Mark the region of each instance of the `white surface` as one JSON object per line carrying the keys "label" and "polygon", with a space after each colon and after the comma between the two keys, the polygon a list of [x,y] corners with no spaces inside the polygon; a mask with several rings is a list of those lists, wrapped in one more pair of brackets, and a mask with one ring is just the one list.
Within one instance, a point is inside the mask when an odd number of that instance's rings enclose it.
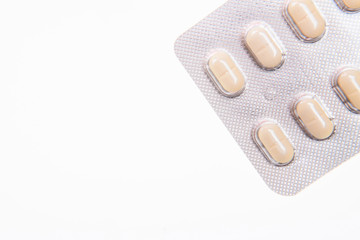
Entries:
{"label": "white surface", "polygon": [[0,239],[12,240],[25,239],[43,240],[54,239],[119,239],[123,240],[144,239],[207,239],[359,239],[360,215],[360,193],[358,185],[360,181],[360,158],[353,159],[320,180],[295,197],[282,197],[269,190],[238,147],[178,61],[173,52],[173,44],[177,36],[225,2],[220,0],[146,1],[93,1],[89,0],[41,1],[14,0],[1,2],[0,19]]}

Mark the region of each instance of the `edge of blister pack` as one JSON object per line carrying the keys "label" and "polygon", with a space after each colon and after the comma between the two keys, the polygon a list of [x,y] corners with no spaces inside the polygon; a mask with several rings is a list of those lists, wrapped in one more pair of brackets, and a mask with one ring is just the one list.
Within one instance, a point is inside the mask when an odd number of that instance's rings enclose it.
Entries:
{"label": "edge of blister pack", "polygon": [[[338,0],[314,0],[319,11],[326,21],[325,33],[316,41],[305,41],[296,35],[296,31],[286,18],[284,10],[288,0],[276,0],[272,1],[260,0],[245,1],[241,0],[229,0],[179,37],[175,43],[175,51],[176,55],[202,93],[269,188],[280,195],[287,196],[295,195],[326,174],[359,153],[360,139],[360,115],[349,110],[343,95],[339,94],[336,82],[341,67],[360,66],[360,51],[356,51],[360,45],[360,15],[352,14],[339,6]],[[244,42],[246,31],[252,22],[262,22],[271,27],[286,53],[282,65],[272,71],[260,67]],[[246,88],[238,95],[230,96],[223,93],[220,87],[206,67],[206,63],[210,53],[217,49],[225,50],[233,59],[245,77]],[[254,134],[259,123],[269,118],[280,127],[294,148],[294,159],[289,163],[282,166],[271,160]],[[334,132],[326,139],[315,139],[310,136],[294,111],[294,105],[304,93],[317,97],[319,105],[323,108],[322,114],[326,115],[333,125]]]}

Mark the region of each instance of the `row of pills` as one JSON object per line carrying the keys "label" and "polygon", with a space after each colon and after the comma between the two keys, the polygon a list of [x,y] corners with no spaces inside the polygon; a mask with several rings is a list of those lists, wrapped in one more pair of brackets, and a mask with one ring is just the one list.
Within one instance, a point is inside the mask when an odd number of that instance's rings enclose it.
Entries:
{"label": "row of pills", "polygon": [[[246,82],[245,76],[232,56],[224,50],[217,50],[210,57],[207,66],[207,72],[217,88],[221,92],[228,97],[237,97],[245,90]],[[331,81],[334,90],[349,110],[360,115],[360,69],[349,66],[348,67],[344,67],[337,71]]]}
{"label": "row of pills", "polygon": [[[310,138],[320,141],[328,139],[335,133],[336,126],[333,121],[334,119],[317,96],[309,93],[305,93],[298,96],[291,109],[294,117],[300,126]],[[264,120],[254,128],[253,135],[254,141],[269,161],[278,166],[283,166],[287,165],[293,161],[295,157],[295,149],[293,145],[282,128],[274,120]],[[343,67],[336,73],[332,79],[333,87],[340,98],[349,110],[355,113],[360,113],[360,70],[352,67]]]}
{"label": "row of pills", "polygon": [[[247,29],[244,36],[244,44],[249,52],[260,67],[266,70],[274,70],[279,68],[284,64],[286,53],[281,41],[271,27],[267,24],[263,22],[253,22]],[[321,101],[315,94],[303,93],[297,99],[291,108],[292,114],[300,126],[310,138],[320,141],[328,139],[334,134],[336,127],[332,117]],[[312,0],[288,0],[285,5],[284,10],[284,17],[295,33],[303,42],[315,42],[321,39],[325,35],[326,29],[326,20],[320,11]],[[295,158],[296,153],[294,145],[281,126],[276,121],[267,119],[260,122],[253,130],[252,137],[259,148],[269,161],[278,166],[284,166],[290,164]],[[224,96],[232,98],[240,96],[246,87],[246,76],[230,53],[223,49],[217,49],[210,54],[206,64],[206,71],[216,87]],[[332,85],[334,90],[349,110],[355,113],[360,113],[360,69],[352,67],[345,67],[337,71],[332,78]],[[360,0],[335,0],[338,5],[343,11],[356,12],[360,10]]]}
{"label": "row of pills", "polygon": [[[329,112],[324,106],[322,102],[316,95],[308,93],[302,93],[297,99],[292,106],[291,111],[293,116],[300,126],[309,137],[315,140],[321,141],[329,139],[335,132],[336,127],[334,123],[334,119]],[[282,128],[274,120],[265,120],[256,126],[253,132],[253,137],[254,141],[270,162],[278,166],[285,166],[292,162],[295,156],[295,149],[293,145]],[[360,113],[360,69],[349,67],[343,67],[333,76],[332,80],[333,88],[348,109],[355,113]]]}
{"label": "row of pills", "polygon": [[[315,94],[305,93],[300,95],[294,103],[291,110],[294,117],[300,126],[310,138],[321,141],[329,138],[334,134],[335,130],[334,118],[329,113],[320,100]],[[295,157],[295,148],[286,134],[279,124],[278,124],[273,120],[263,120],[254,128],[252,137],[259,148],[270,162],[278,166],[283,166],[287,165],[293,161]]]}
{"label": "row of pills", "polygon": [[[263,22],[252,22],[245,32],[244,44],[259,66],[266,70],[274,70],[280,68],[285,61],[286,52],[281,41],[271,27],[267,24]],[[326,31],[326,20],[313,0],[288,0],[285,5],[284,10],[284,17],[299,38],[305,42],[314,42],[320,40]],[[206,67],[207,72],[220,92],[227,97],[238,97],[244,90],[246,86],[246,77],[239,66],[229,53],[224,50],[216,50],[207,58]],[[360,0],[335,0],[342,10],[353,12],[360,11]]]}

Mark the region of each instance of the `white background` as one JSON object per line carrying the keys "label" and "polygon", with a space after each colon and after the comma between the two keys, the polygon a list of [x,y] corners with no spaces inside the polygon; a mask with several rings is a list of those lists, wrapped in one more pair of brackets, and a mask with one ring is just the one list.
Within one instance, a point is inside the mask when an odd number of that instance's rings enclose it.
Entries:
{"label": "white background", "polygon": [[179,35],[221,5],[225,0],[184,0],[180,1],[158,0],[149,1],[99,0],[66,0],[60,1],[38,0],[1,0],[0,8],[0,239],[9,240],[27,239],[136,240],[140,239],[185,240],[296,239],[360,239],[360,157],[351,160],[294,197],[282,197],[269,190],[232,138],[174,55],[173,44]]}

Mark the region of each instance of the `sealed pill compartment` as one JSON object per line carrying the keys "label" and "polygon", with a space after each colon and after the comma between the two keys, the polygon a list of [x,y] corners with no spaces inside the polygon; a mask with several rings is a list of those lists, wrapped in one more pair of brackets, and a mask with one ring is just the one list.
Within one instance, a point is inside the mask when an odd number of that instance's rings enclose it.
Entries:
{"label": "sealed pill compartment", "polygon": [[215,86],[221,94],[227,97],[232,98],[238,97],[245,90],[246,84],[246,80],[245,76],[240,67],[230,53],[223,49],[217,49],[212,51],[207,58],[205,64],[205,69],[207,74],[210,78]]}
{"label": "sealed pill compartment", "polygon": [[291,110],[294,117],[300,126],[309,137],[315,140],[322,141],[329,139],[335,132],[335,128],[334,119],[329,112],[322,102],[319,97],[314,94],[310,93],[302,93],[297,96],[294,102]]}
{"label": "sealed pill compartment", "polygon": [[337,94],[341,100],[350,111],[354,113],[360,114],[360,69],[351,66],[347,66],[341,68],[336,72],[332,78],[332,85],[334,90]]}
{"label": "sealed pill compartment", "polygon": [[344,11],[351,12],[355,12],[353,13],[360,11],[360,0],[335,0],[339,7]]}
{"label": "sealed pill compartment", "polygon": [[260,67],[266,70],[275,70],[280,68],[284,64],[286,55],[285,49],[282,44],[279,38],[271,27],[271,26],[263,22],[257,21],[251,23],[247,28],[244,35],[243,40],[245,45],[247,49]]}
{"label": "sealed pill compartment", "polygon": [[327,29],[327,24],[326,20],[324,16],[316,4],[313,0],[287,0],[283,10],[284,17],[298,38],[303,41],[311,43],[319,41],[325,34]]}
{"label": "sealed pill compartment", "polygon": [[266,158],[269,162],[276,166],[285,166],[290,164],[294,160],[295,156],[295,150],[294,146],[287,135],[284,130],[276,121],[270,119],[266,119],[259,122],[254,128],[252,134],[253,139],[255,143]]}

